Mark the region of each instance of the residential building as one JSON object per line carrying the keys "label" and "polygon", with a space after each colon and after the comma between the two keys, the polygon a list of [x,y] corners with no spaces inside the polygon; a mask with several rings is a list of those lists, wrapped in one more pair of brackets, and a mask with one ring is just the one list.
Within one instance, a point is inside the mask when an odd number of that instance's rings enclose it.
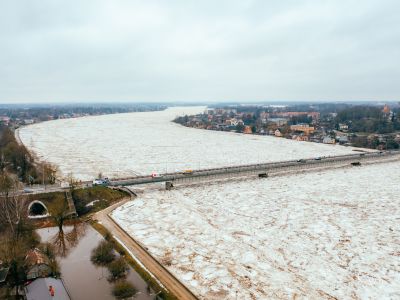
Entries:
{"label": "residential building", "polygon": [[252,130],[250,126],[245,126],[243,133],[247,134],[251,134],[252,132]]}
{"label": "residential building", "polygon": [[339,123],[339,130],[343,131],[347,131],[349,129],[348,125],[343,123]]}
{"label": "residential building", "polygon": [[71,299],[62,280],[60,279],[52,278],[43,278],[37,279],[25,286],[26,299],[29,300],[71,300]]}
{"label": "residential building", "polygon": [[49,258],[40,250],[36,248],[33,249],[28,251],[28,252],[25,258],[25,263],[27,270],[27,278],[28,280],[35,279],[41,277],[47,277],[51,275],[52,271]]}
{"label": "residential building", "polygon": [[282,118],[270,118],[266,121],[273,123],[277,126],[282,126],[288,123],[288,119]]}
{"label": "residential building", "polygon": [[279,129],[276,129],[274,133],[275,136],[278,137],[282,137],[283,135],[280,131]]}
{"label": "residential building", "polygon": [[336,143],[335,139],[329,136],[326,136],[324,137],[322,142],[325,144],[334,144]]}
{"label": "residential building", "polygon": [[315,128],[314,127],[309,125],[310,124],[299,124],[295,125],[291,125],[290,128],[293,131],[302,132],[307,135],[312,134],[315,130]]}

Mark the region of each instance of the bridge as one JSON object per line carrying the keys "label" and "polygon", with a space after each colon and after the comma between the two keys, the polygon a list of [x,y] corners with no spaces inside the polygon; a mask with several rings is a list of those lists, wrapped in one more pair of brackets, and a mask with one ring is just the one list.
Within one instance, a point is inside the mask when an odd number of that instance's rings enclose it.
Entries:
{"label": "bridge", "polygon": [[379,152],[363,152],[355,154],[304,159],[254,164],[233,166],[207,169],[192,170],[181,172],[177,172],[161,174],[153,177],[151,175],[145,176],[138,176],[126,178],[114,179],[110,180],[109,186],[128,186],[161,182],[165,182],[167,189],[172,188],[174,183],[200,181],[205,180],[215,180],[219,179],[258,175],[260,177],[268,177],[269,175],[295,171],[308,171],[314,169],[331,168],[342,167],[351,165],[358,166],[364,163],[368,163],[391,160],[400,158],[400,151],[381,151]]}

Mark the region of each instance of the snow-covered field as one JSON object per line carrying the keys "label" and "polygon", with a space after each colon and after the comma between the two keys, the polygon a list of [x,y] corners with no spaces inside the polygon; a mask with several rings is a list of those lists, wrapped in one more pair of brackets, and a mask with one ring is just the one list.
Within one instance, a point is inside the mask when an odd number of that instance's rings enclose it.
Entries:
{"label": "snow-covered field", "polygon": [[20,130],[20,137],[23,143],[41,159],[49,161],[59,166],[62,175],[72,173],[77,179],[88,180],[92,179],[100,172],[111,177],[131,176],[135,174],[150,174],[153,170],[160,173],[183,170],[261,162],[344,154],[351,152],[351,148],[305,142],[298,142],[285,139],[266,136],[259,136],[185,128],[170,121],[179,115],[192,114],[204,111],[204,107],[176,107],[158,112],[152,112],[119,114],[59,120],[41,123],[25,127]]}
{"label": "snow-covered field", "polygon": [[135,200],[116,210],[112,217],[127,230],[132,236],[143,244],[173,272],[176,276],[202,299],[400,299],[400,162],[388,163],[288,176],[187,187],[169,191],[146,190]]}

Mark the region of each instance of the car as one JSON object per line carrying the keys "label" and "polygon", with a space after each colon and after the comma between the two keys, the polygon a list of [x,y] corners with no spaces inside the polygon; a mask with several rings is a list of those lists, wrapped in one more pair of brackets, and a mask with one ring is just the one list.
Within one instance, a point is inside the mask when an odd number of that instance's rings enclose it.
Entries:
{"label": "car", "polygon": [[31,188],[25,188],[23,189],[24,193],[31,193],[35,192],[35,190]]}
{"label": "car", "polygon": [[158,178],[162,177],[162,175],[158,173],[154,172],[151,174],[152,179],[153,178]]}
{"label": "car", "polygon": [[321,157],[317,157],[315,158],[313,159],[315,160],[321,160]]}
{"label": "car", "polygon": [[185,175],[192,175],[193,174],[193,170],[187,169],[189,170],[186,170],[182,173]]}
{"label": "car", "polygon": [[95,179],[94,181],[93,179],[92,185],[95,186],[103,185],[103,186],[107,184],[107,182],[105,180],[101,179]]}

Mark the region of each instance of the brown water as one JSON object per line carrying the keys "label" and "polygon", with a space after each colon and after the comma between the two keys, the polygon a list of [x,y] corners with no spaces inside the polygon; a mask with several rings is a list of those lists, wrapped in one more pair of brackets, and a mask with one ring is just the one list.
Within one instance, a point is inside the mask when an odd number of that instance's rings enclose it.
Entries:
{"label": "brown water", "polygon": [[[107,268],[94,266],[90,260],[90,256],[92,249],[96,247],[103,238],[100,234],[91,227],[85,224],[80,224],[78,237],[75,242],[70,242],[71,238],[69,235],[66,247],[70,247],[65,257],[58,256],[58,261],[60,266],[62,277],[70,295],[73,300],[87,300],[91,299],[100,300],[111,300],[116,299],[111,295],[112,287],[112,283],[109,283],[107,279],[108,273]],[[139,300],[149,300],[154,298],[154,294],[150,295],[146,290],[147,284],[134,269],[130,268],[129,274],[126,279],[133,284],[139,292],[135,298]],[[54,238],[58,233],[58,229],[54,227],[41,229],[37,231],[43,242],[50,242],[54,243]],[[66,236],[72,231],[73,227],[65,227]]]}

